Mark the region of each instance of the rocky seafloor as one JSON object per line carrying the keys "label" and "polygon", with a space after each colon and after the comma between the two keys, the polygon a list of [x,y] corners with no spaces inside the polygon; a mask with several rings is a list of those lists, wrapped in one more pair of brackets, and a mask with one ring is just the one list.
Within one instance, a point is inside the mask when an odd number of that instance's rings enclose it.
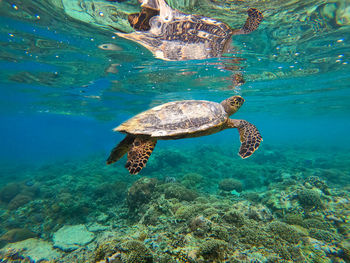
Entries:
{"label": "rocky seafloor", "polygon": [[0,262],[225,262],[350,262],[350,154],[334,150],[328,156],[323,149],[265,146],[249,160],[242,160],[232,154],[232,150],[204,145],[199,147],[159,149],[153,153],[147,166],[138,176],[130,176],[123,167],[124,160],[113,166],[105,166],[105,156],[93,156],[80,160],[65,160],[32,168],[3,166],[4,174],[1,178],[0,199]]}

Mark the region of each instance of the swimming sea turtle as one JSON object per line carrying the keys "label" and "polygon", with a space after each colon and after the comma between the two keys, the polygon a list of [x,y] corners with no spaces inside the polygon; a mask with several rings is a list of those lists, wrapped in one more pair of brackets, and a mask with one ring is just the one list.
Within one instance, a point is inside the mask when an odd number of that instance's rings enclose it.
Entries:
{"label": "swimming sea turtle", "polygon": [[257,29],[263,17],[262,13],[253,7],[248,10],[248,17],[244,26],[240,29],[233,30],[225,23],[203,16],[183,13],[168,6],[165,0],[141,0],[141,5],[142,9],[140,13],[131,14],[128,19],[130,24],[136,31],[132,33],[115,33],[119,36],[137,42],[147,48],[158,58],[166,60],[176,60],[205,59],[220,56],[228,50],[233,35],[243,34],[247,34]]}
{"label": "swimming sea turtle", "polygon": [[243,158],[249,157],[259,146],[262,140],[260,133],[254,125],[244,120],[240,120],[230,119],[229,116],[235,113],[244,103],[244,99],[240,96],[233,96],[219,103],[202,100],[188,100],[176,101],[163,104],[150,109],[135,116],[114,129],[114,131],[122,132],[128,134],[112,151],[107,161],[107,165],[113,163],[119,160],[124,154],[128,153],[126,167],[131,174],[138,174],[146,164],[156,144],[157,140],[166,140],[187,138],[203,136],[212,134],[228,128],[237,128],[240,135],[241,146],[238,154]]}

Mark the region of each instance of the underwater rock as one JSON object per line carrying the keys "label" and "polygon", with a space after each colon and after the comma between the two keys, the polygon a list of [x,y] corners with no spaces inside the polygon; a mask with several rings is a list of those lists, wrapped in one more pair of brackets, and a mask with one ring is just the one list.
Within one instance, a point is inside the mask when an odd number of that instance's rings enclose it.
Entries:
{"label": "underwater rock", "polygon": [[123,263],[153,263],[153,256],[150,250],[143,244],[145,243],[135,240],[130,240],[125,242],[120,245],[121,258]]}
{"label": "underwater rock", "polygon": [[[103,243],[99,246],[95,255],[95,261],[93,262],[100,263],[154,263],[153,256],[151,250],[146,247],[143,242],[135,240],[129,240],[122,242],[116,239],[112,239],[112,242]],[[171,262],[169,261],[156,261],[159,262]]]}
{"label": "underwater rock", "polygon": [[227,228],[224,227],[219,225],[213,225],[211,229],[211,231],[210,236],[211,236],[218,239],[223,240],[228,242],[231,237],[232,237],[232,233],[229,233],[227,229]]}
{"label": "underwater rock", "polygon": [[203,178],[200,174],[196,173],[187,173],[189,174],[185,174],[182,179],[181,182],[182,185],[189,189],[196,189],[201,182],[202,182]]}
{"label": "underwater rock", "polygon": [[228,245],[225,241],[211,238],[205,241],[200,247],[200,253],[206,261],[204,262],[222,262],[225,258],[225,252],[227,249]]}
{"label": "underwater rock", "polygon": [[54,247],[56,247],[66,252],[69,252],[74,250],[91,242],[95,237],[93,233],[89,232],[85,226],[86,225],[69,225],[71,226],[66,225],[68,226],[64,226],[54,233],[53,236]]}
{"label": "underwater rock", "polygon": [[225,191],[229,191],[229,192],[234,190],[240,193],[243,189],[243,187],[242,183],[238,180],[231,178],[227,178],[222,180],[219,182],[219,189]]}
{"label": "underwater rock", "polygon": [[274,217],[270,210],[265,206],[261,204],[259,204],[255,206],[249,206],[249,208],[247,214],[248,218],[253,220],[258,221],[268,222],[273,220],[274,218]]}
{"label": "underwater rock", "polygon": [[14,228],[16,229],[12,229],[3,234],[0,238],[0,247],[5,244],[8,243],[12,243],[35,237],[37,236],[36,234],[31,231],[27,229],[21,228]]}
{"label": "underwater rock", "polygon": [[291,214],[286,214],[284,217],[283,221],[287,223],[287,224],[294,225],[298,225],[302,226],[303,224],[303,216],[301,214],[297,214],[289,213]]}
{"label": "underwater rock", "polygon": [[250,201],[254,203],[259,203],[257,202],[261,201],[261,198],[258,193],[254,192],[244,192],[241,196],[241,197]]}
{"label": "underwater rock", "polygon": [[343,258],[348,261],[345,262],[350,262],[350,240],[344,240],[339,244],[342,249],[343,253]]}
{"label": "underwater rock", "polygon": [[310,176],[304,180],[304,186],[310,188],[316,187],[317,188],[321,190],[324,194],[328,195],[330,194],[329,189],[329,188],[325,182],[326,181],[321,180],[318,176]]}
{"label": "underwater rock", "polygon": [[296,244],[297,243],[301,240],[301,238],[303,235],[303,233],[299,231],[295,228],[285,223],[278,221],[274,221],[270,223],[269,224],[269,228],[272,232],[276,234],[281,238],[287,241],[288,242]]}
{"label": "underwater rock", "polygon": [[[20,252],[16,253],[22,257],[27,257],[36,262],[42,262],[48,260],[48,261],[52,260],[56,260],[61,258],[61,254],[56,250],[52,248],[52,244],[46,241],[35,238],[31,238],[23,241],[18,242],[10,244],[9,244],[3,249],[10,250],[18,251]],[[26,261],[21,261],[24,259],[20,259],[22,260],[19,262],[24,262]],[[32,261],[27,261],[30,262],[34,262]]]}
{"label": "underwater rock", "polygon": [[11,201],[21,190],[20,184],[16,183],[12,183],[8,184],[2,188],[1,187],[0,194],[0,200],[3,202],[7,203]]}
{"label": "underwater rock", "polygon": [[143,224],[148,226],[149,225],[157,225],[159,222],[159,217],[163,215],[162,211],[161,211],[156,207],[153,205],[151,205],[146,211],[143,215],[140,221],[139,222]]}
{"label": "underwater rock", "polygon": [[28,203],[33,200],[33,196],[20,193],[21,194],[16,195],[9,203],[8,205],[8,209],[13,210],[18,208]]}
{"label": "underwater rock", "polygon": [[20,262],[21,263],[33,263],[33,259],[32,261],[29,257],[22,256],[21,253],[23,251],[21,251],[14,249],[9,248],[9,249],[4,250],[0,250],[0,258],[1,262],[12,263],[10,262],[16,263]]}
{"label": "underwater rock", "polygon": [[321,206],[322,205],[320,192],[316,190],[310,189],[302,189],[297,192],[297,198],[299,202],[300,205],[305,209],[317,208]]}
{"label": "underwater rock", "polygon": [[313,228],[325,230],[329,230],[331,227],[331,225],[327,222],[320,219],[319,219],[314,218],[304,219],[301,225],[309,229],[309,228]]}
{"label": "underwater rock", "polygon": [[335,233],[330,232],[330,231],[319,229],[314,228],[310,228],[309,231],[310,237],[312,237],[319,240],[325,241],[330,243],[332,242],[336,242],[341,240],[341,236]]}
{"label": "underwater rock", "polygon": [[126,200],[129,208],[132,211],[138,208],[142,205],[148,203],[151,199],[152,195],[154,192],[156,185],[159,181],[155,178],[152,178],[142,177],[132,184],[128,191]]}
{"label": "underwater rock", "polygon": [[243,215],[239,212],[235,210],[230,210],[223,215],[223,219],[228,223],[232,224],[238,227],[244,225],[245,221],[245,219]]}
{"label": "underwater rock", "polygon": [[189,226],[194,235],[199,236],[201,237],[206,235],[211,229],[212,225],[212,222],[204,217],[202,216],[198,216],[196,217],[190,221]]}
{"label": "underwater rock", "polygon": [[169,199],[174,198],[178,199],[180,201],[192,201],[198,197],[198,193],[192,190],[188,189],[183,186],[179,184],[168,184],[163,186],[166,188],[164,190],[165,198]]}
{"label": "underwater rock", "polygon": [[186,221],[191,219],[198,215],[199,212],[205,209],[203,206],[205,205],[183,205],[179,207],[178,208],[175,213],[175,217],[178,219]]}
{"label": "underwater rock", "polygon": [[[108,237],[107,239],[99,243],[94,253],[94,262],[115,262],[113,261],[108,261],[109,257],[112,257],[113,254],[117,253],[118,248],[117,250],[116,244],[117,244],[121,242],[121,239],[114,237]],[[120,261],[115,261],[118,262],[122,262]],[[118,254],[120,255],[119,251]]]}
{"label": "underwater rock", "polygon": [[108,229],[108,227],[95,222],[94,223],[87,225],[87,227],[88,231],[92,232],[96,232],[103,231]]}

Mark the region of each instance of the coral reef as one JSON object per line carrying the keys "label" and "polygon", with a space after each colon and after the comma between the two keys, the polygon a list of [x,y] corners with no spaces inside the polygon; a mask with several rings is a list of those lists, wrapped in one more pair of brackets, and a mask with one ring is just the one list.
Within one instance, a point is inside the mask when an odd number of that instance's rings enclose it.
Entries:
{"label": "coral reef", "polygon": [[79,247],[84,246],[88,244],[95,238],[94,234],[88,231],[85,225],[75,225],[73,226],[65,225],[53,234],[53,239],[54,247],[58,248],[66,252],[69,252],[79,248]]}
{"label": "coral reef", "polygon": [[132,210],[132,211],[149,202],[155,189],[157,183],[157,179],[153,178],[142,177],[135,182],[133,184],[129,189],[127,193],[127,198],[126,198],[129,209]]}
{"label": "coral reef", "polygon": [[297,198],[299,202],[302,207],[307,209],[316,208],[320,207],[322,205],[320,193],[316,190],[310,189],[302,189],[297,192]]}
{"label": "coral reef", "polygon": [[122,262],[129,263],[152,263],[153,261],[153,256],[151,252],[142,242],[135,240],[130,240],[120,244],[120,245],[121,256]]}
{"label": "coral reef", "polygon": [[221,180],[219,183],[219,189],[224,191],[228,191],[229,192],[234,190],[240,193],[243,189],[243,187],[242,183],[238,180],[236,180],[232,178],[228,178]]}
{"label": "coral reef", "polygon": [[199,250],[200,255],[202,255],[205,261],[223,261],[225,258],[225,251],[226,251],[228,247],[227,242],[221,240],[215,239],[209,239],[202,243]]}
{"label": "coral reef", "polygon": [[181,201],[193,201],[198,195],[196,192],[186,188],[184,186],[177,184],[167,184],[169,185],[164,185],[164,191],[163,189],[166,198],[170,199],[171,198],[175,198]]}
{"label": "coral reef", "polygon": [[36,234],[31,231],[27,229],[19,228],[15,228],[17,229],[12,229],[4,233],[0,238],[0,247],[8,243],[12,243],[20,241],[34,237],[36,237]]}
{"label": "coral reef", "polygon": [[[329,177],[341,174],[350,181],[350,176],[344,174],[344,164],[338,162],[334,164],[317,156],[316,152],[308,155],[289,148],[278,149],[269,148],[261,155],[243,162],[236,162],[228,152],[209,146],[200,146],[202,153],[201,158],[192,158],[199,149],[176,151],[173,155],[162,149],[150,161],[143,177],[131,177],[122,169],[107,167],[101,168],[104,156],[89,161],[56,163],[40,167],[31,174],[27,171],[22,180],[5,184],[0,190],[0,242],[4,248],[0,250],[1,257],[11,262],[18,260],[22,262],[53,260],[64,262],[116,262],[153,262],[157,263],[196,262],[331,262],[345,263],[349,261],[349,241],[350,225],[347,218],[350,210],[349,188],[341,180],[339,184]],[[59,233],[74,226],[80,229],[61,235],[61,242],[71,242],[57,249]],[[46,249],[40,257],[35,258],[34,254],[40,255],[33,244]],[[171,158],[176,158],[183,163],[176,166]]]}

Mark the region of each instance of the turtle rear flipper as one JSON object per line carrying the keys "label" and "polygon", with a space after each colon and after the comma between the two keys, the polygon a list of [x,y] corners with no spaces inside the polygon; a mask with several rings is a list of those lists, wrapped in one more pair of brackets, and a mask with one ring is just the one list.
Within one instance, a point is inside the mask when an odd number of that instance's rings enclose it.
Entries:
{"label": "turtle rear flipper", "polygon": [[244,25],[241,29],[235,30],[233,31],[233,35],[246,34],[248,34],[252,32],[257,29],[261,22],[263,18],[262,12],[255,8],[251,8],[247,11],[248,13],[248,17]]}
{"label": "turtle rear flipper", "polygon": [[117,161],[125,155],[129,150],[130,149],[135,138],[135,136],[129,134],[111,151],[110,155],[106,161],[107,165],[111,164]]}
{"label": "turtle rear flipper", "polygon": [[129,170],[130,174],[137,174],[141,171],[143,167],[145,167],[148,160],[156,144],[157,140],[153,138],[146,138],[136,137],[132,144],[132,145],[128,153],[128,159],[126,164],[125,167]]}
{"label": "turtle rear flipper", "polygon": [[261,135],[256,126],[244,120],[235,120],[229,119],[229,127],[234,128],[238,128],[239,133],[240,137],[241,145],[239,152],[239,155],[244,159],[250,156],[257,150],[260,145],[261,141],[263,140]]}

